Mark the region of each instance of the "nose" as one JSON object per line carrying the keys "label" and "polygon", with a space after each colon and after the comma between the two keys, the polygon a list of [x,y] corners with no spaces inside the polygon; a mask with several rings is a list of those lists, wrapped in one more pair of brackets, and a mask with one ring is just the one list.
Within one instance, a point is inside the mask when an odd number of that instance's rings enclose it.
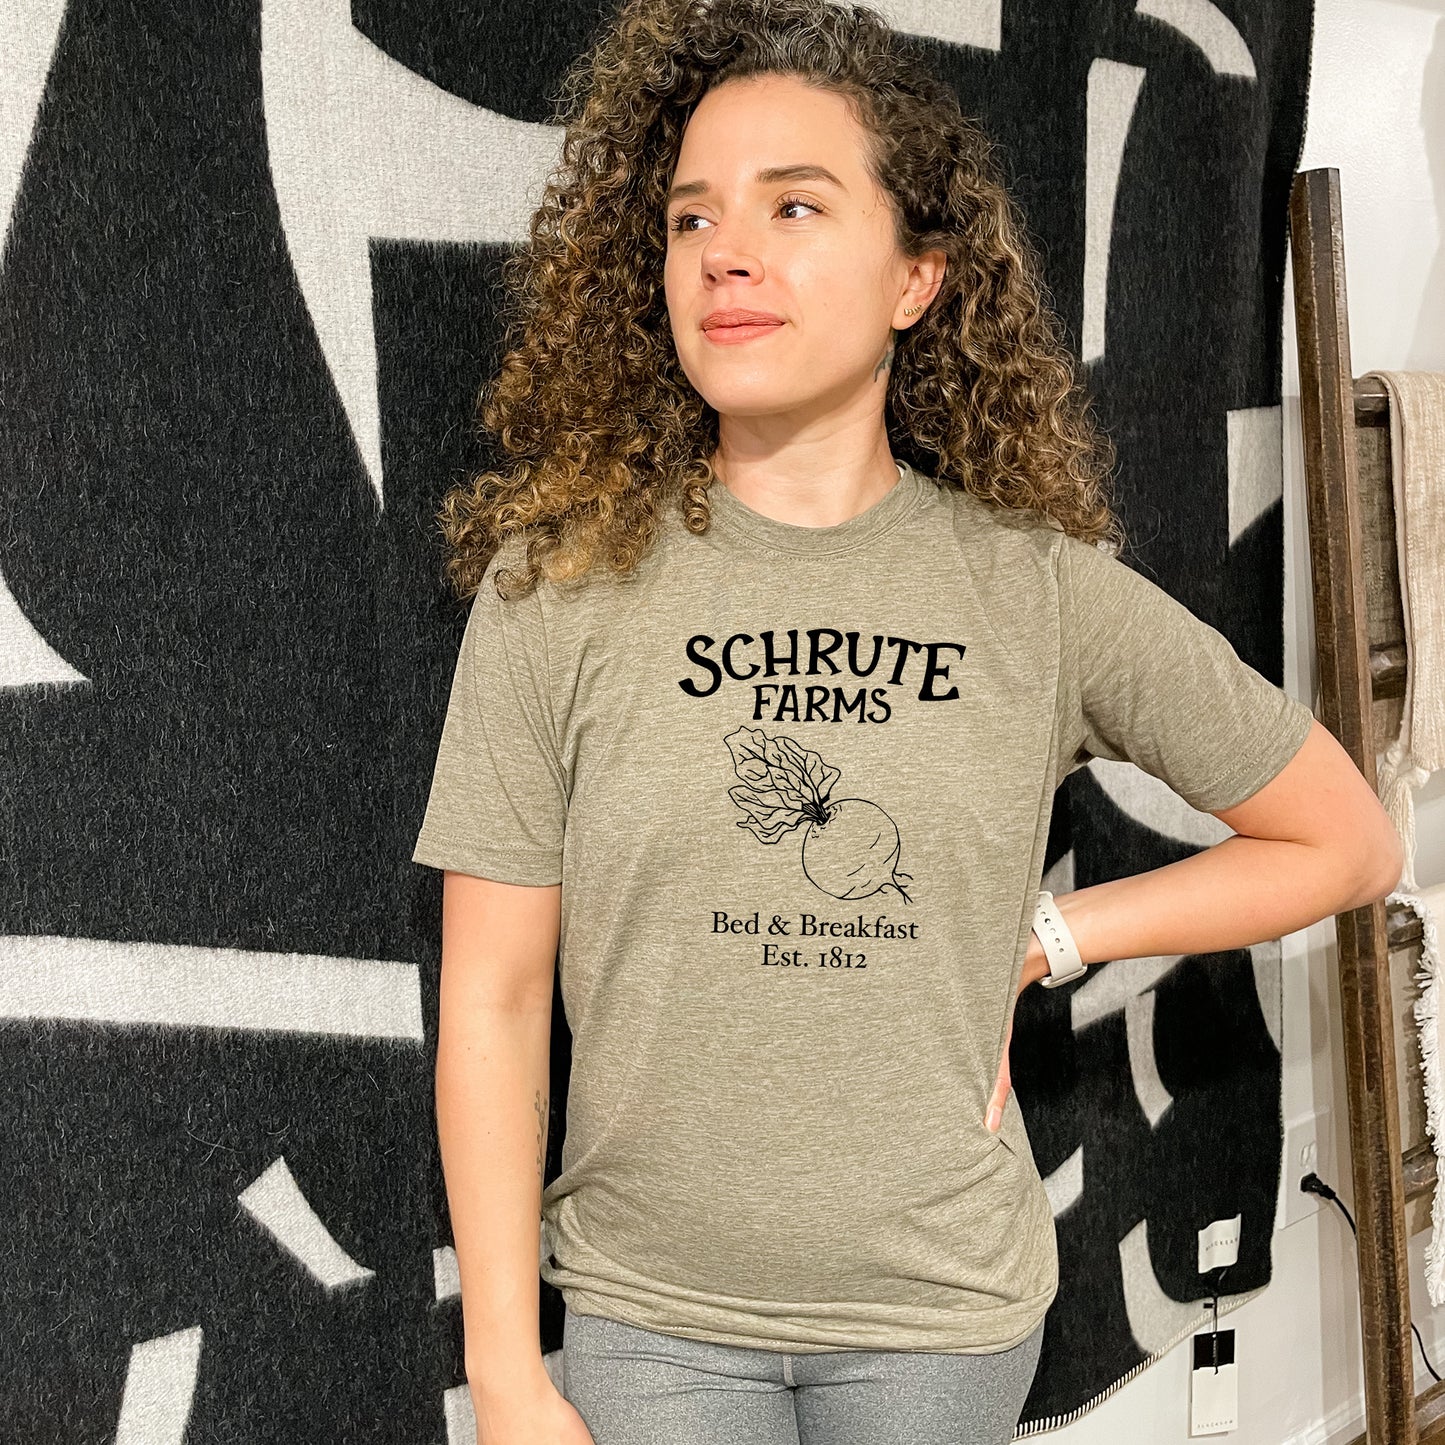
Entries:
{"label": "nose", "polygon": [[715,265],[706,265],[704,269],[708,281],[718,281],[726,277],[752,277],[755,273],[753,269],[743,263],[729,266]]}
{"label": "nose", "polygon": [[759,276],[762,269],[759,259],[751,247],[751,240],[738,226],[723,222],[714,227],[708,244],[702,249],[702,265],[705,276],[711,281],[727,276]]}
{"label": "nose", "polygon": [[753,277],[761,270],[755,260],[740,255],[734,250],[710,252],[705,256],[703,265],[704,273],[709,280],[717,280],[727,277]]}

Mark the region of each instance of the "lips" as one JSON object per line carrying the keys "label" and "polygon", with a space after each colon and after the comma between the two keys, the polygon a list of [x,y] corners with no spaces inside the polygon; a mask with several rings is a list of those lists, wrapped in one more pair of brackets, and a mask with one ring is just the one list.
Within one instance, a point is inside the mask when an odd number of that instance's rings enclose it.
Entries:
{"label": "lips", "polygon": [[710,330],[733,327],[750,327],[776,325],[782,324],[783,318],[771,313],[741,309],[718,310],[705,317],[701,324],[702,330]]}

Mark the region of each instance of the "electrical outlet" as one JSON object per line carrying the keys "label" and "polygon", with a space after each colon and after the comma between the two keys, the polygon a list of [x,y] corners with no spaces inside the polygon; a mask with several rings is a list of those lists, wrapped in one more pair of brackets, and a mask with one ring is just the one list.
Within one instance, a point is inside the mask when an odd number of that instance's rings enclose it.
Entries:
{"label": "electrical outlet", "polygon": [[1311,1171],[1340,1192],[1344,1183],[1334,1173],[1331,1112],[1326,1110],[1303,1118],[1287,1126],[1285,1131],[1279,1228],[1285,1228],[1312,1214],[1326,1203],[1320,1196],[1300,1190],[1299,1183]]}

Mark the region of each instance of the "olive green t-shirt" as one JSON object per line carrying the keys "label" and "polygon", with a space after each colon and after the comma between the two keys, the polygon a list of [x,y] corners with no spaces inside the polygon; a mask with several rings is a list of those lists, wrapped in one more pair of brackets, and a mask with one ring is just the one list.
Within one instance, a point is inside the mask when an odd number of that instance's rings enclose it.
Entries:
{"label": "olive green t-shirt", "polygon": [[1056,785],[1091,756],[1137,763],[1202,811],[1229,808],[1275,777],[1305,740],[1312,711],[1242,662],[1224,636],[1120,560],[1047,524],[1002,517],[985,503],[900,462],[900,482],[869,509],[837,525],[811,528],[766,517],[714,484],[709,531],[694,536],[674,513],[632,577],[603,575],[503,602],[487,574],[465,626],[415,862],[518,884],[561,885],[560,989],[574,1041],[561,1172],[544,1189],[541,1272],[573,1310],[702,1340],[790,1351],[854,1348],[994,1352],[1019,1343],[1039,1324],[1058,1286],[1053,1216],[1013,1097],[996,1135],[984,1123],[1029,936]]}

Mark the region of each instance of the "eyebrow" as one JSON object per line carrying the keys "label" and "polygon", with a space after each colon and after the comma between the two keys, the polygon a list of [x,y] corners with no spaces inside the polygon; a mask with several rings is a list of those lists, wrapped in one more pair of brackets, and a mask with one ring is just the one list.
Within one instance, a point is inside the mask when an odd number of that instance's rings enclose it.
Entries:
{"label": "eyebrow", "polygon": [[[759,170],[755,176],[756,183],[765,185],[783,181],[819,180],[828,182],[847,193],[847,187],[830,171],[821,165],[805,163],[792,165],[768,167]],[[666,201],[669,205],[676,200],[706,193],[710,188],[710,183],[704,179],[675,185],[667,192]]]}

